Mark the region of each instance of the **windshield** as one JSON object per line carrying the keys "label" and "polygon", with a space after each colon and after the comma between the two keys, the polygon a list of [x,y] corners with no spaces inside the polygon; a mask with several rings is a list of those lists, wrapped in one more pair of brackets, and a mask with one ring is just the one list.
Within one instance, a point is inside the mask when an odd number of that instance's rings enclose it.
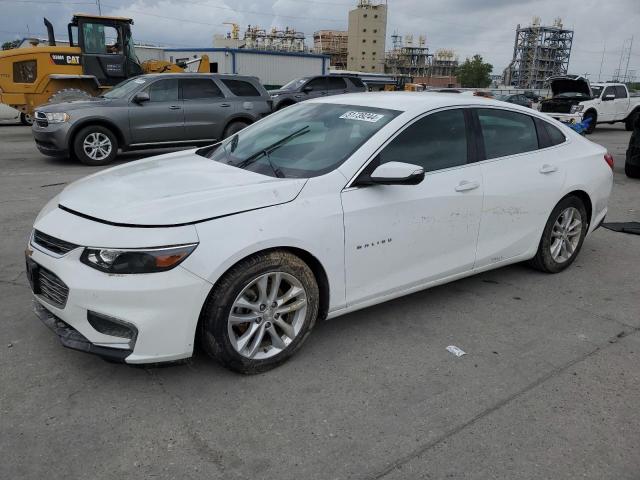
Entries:
{"label": "windshield", "polygon": [[142,78],[137,77],[125,81],[121,83],[116,86],[111,90],[103,95],[101,96],[104,98],[115,99],[124,98],[126,97],[135,90],[146,83],[146,80]]}
{"label": "windshield", "polygon": [[308,79],[309,78],[300,78],[291,81],[286,84],[280,89],[284,90],[295,90],[301,87]]}
{"label": "windshield", "polygon": [[202,149],[199,153],[216,161],[266,175],[284,178],[307,178],[322,175],[333,170],[343,163],[351,154],[380,129],[400,113],[398,111],[368,107],[320,103],[300,103],[292,106],[278,112],[228,138],[216,150]]}
{"label": "windshield", "polygon": [[603,87],[601,86],[592,86],[591,89],[593,94],[593,98],[599,98],[601,93],[602,93]]}

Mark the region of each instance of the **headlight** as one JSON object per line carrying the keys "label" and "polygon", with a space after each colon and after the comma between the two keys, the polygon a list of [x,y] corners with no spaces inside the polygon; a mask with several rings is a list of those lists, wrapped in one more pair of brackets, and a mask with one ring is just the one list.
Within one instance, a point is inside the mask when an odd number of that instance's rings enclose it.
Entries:
{"label": "headlight", "polygon": [[65,122],[69,120],[69,116],[67,113],[57,112],[55,113],[47,113],[45,114],[48,122],[51,123],[61,123]]}
{"label": "headlight", "polygon": [[188,244],[175,246],[144,249],[113,249],[85,248],[80,259],[82,263],[101,271],[114,274],[135,274],[161,272],[170,270],[178,265],[195,250],[198,244]]}
{"label": "headlight", "polygon": [[577,113],[581,112],[584,108],[584,105],[573,105],[571,108],[570,113]]}

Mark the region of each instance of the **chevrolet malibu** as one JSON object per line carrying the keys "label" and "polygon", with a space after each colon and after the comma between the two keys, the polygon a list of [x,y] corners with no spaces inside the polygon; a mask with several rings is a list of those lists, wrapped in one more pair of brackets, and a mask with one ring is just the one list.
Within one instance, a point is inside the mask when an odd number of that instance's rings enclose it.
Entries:
{"label": "chevrolet malibu", "polygon": [[27,269],[40,319],[56,332],[64,346],[131,364],[165,362],[191,357],[196,340],[223,365],[242,373],[262,372],[282,363],[299,349],[317,322],[476,273],[523,261],[544,272],[557,273],[572,265],[584,241],[604,219],[611,190],[613,158],[602,147],[592,143],[546,115],[502,102],[457,95],[398,92],[352,94],[312,100],[283,109],[211,147],[168,154],[103,171],[71,184],[45,206],[37,218],[26,252]]}

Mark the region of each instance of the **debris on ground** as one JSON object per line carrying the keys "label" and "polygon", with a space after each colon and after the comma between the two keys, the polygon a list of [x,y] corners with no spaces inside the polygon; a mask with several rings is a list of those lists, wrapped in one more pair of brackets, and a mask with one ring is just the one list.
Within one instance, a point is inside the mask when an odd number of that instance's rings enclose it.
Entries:
{"label": "debris on ground", "polygon": [[458,357],[460,357],[466,354],[463,350],[456,346],[452,345],[446,347],[446,350]]}
{"label": "debris on ground", "polygon": [[640,222],[612,222],[608,223],[603,223],[602,226],[603,227],[613,231],[625,233],[629,233],[633,234],[640,235]]}

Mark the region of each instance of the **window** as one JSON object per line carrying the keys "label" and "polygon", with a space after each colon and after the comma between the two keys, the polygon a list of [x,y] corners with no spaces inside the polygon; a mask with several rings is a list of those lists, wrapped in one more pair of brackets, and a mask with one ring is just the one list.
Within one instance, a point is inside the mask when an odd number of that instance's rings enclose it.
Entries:
{"label": "window", "polygon": [[509,111],[495,109],[477,109],[485,146],[486,158],[490,159],[532,151],[538,149],[538,140],[533,118],[527,115]]}
{"label": "window", "polygon": [[362,54],[363,56],[367,54],[366,53],[365,51],[362,51]]}
{"label": "window", "polygon": [[37,64],[36,60],[27,60],[13,63],[13,81],[16,83],[34,83],[37,77]]}
{"label": "window", "polygon": [[373,29],[373,33],[377,33],[377,29]]}
{"label": "window", "polygon": [[378,16],[376,13],[374,16],[374,19],[377,19],[378,17]]}
{"label": "window", "polygon": [[356,77],[351,77],[350,80],[356,87],[363,87],[365,86],[361,79]]}
{"label": "window", "polygon": [[366,43],[366,39],[363,39],[362,42],[365,43]]}
{"label": "window", "polygon": [[560,130],[554,126],[546,122],[543,122],[547,133],[550,137],[551,145],[553,146],[566,142],[566,137]]}
{"label": "window", "polygon": [[223,79],[222,82],[234,95],[242,97],[257,97],[261,96],[257,89],[249,82],[239,80]]}
{"label": "window", "polygon": [[363,32],[366,32],[368,30],[365,28],[364,27]]}
{"label": "window", "polygon": [[163,102],[178,101],[178,79],[164,79],[155,82],[148,87],[147,91],[151,102]]}
{"label": "window", "polygon": [[363,18],[367,18],[367,14],[365,14],[367,13],[363,14]]}
{"label": "window", "polygon": [[615,86],[615,92],[616,98],[627,98],[627,92],[624,86]]}
{"label": "window", "polygon": [[223,98],[224,96],[219,88],[213,80],[209,79],[180,79],[182,91],[183,100],[215,98]]}
{"label": "window", "polygon": [[347,87],[346,83],[344,79],[339,77],[328,77],[328,90],[343,90],[347,88]]}
{"label": "window", "polygon": [[312,87],[311,88],[315,91],[322,91],[326,90],[326,81],[324,77],[316,77],[307,83],[306,86]]}
{"label": "window", "polygon": [[210,65],[210,73],[218,73],[219,69],[219,65],[218,62],[211,62]]}
{"label": "window", "polygon": [[603,94],[602,99],[604,99],[609,95],[615,95],[615,88],[614,86],[610,86],[606,88]]}
{"label": "window", "polygon": [[376,41],[374,38],[373,43],[377,43],[377,39]]}
{"label": "window", "polygon": [[418,120],[404,130],[385,147],[378,157],[381,164],[394,161],[420,165],[427,171],[433,171],[467,164],[467,145],[465,120],[463,109],[453,109],[431,114]]}
{"label": "window", "polygon": [[123,46],[119,30],[111,26],[95,23],[83,23],[82,27],[85,52],[89,54],[123,54]]}

